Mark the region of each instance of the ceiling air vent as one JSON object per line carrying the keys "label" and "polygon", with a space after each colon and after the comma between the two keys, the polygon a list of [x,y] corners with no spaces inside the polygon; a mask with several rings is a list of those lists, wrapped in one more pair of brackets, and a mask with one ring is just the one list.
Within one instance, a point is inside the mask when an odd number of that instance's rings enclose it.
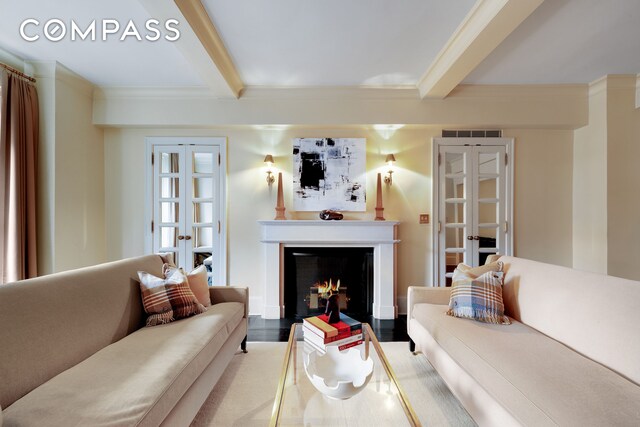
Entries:
{"label": "ceiling air vent", "polygon": [[446,138],[449,137],[457,138],[466,137],[481,138],[498,137],[502,136],[502,130],[442,130],[442,137]]}

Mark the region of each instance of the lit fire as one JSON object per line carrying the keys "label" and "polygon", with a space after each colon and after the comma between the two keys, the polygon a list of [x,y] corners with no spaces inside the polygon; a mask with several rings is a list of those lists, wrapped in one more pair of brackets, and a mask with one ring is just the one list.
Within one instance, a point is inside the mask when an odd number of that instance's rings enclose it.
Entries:
{"label": "lit fire", "polygon": [[321,298],[327,299],[333,295],[338,293],[340,286],[340,280],[338,279],[335,285],[330,278],[329,282],[325,281],[322,283],[316,283],[315,287],[318,289],[318,293]]}

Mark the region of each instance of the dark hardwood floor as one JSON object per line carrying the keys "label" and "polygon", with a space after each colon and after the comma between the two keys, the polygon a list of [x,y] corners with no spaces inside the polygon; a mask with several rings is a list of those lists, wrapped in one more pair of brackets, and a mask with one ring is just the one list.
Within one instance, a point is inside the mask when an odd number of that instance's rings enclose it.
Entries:
{"label": "dark hardwood floor", "polygon": [[[251,315],[249,319],[248,341],[253,342],[259,341],[267,342],[288,341],[291,325],[296,322],[301,322],[301,320],[293,318],[275,319],[264,319],[260,316],[256,315]],[[407,334],[406,315],[400,315],[397,319],[389,320],[374,319],[371,315],[366,319],[358,319],[370,324],[376,336],[380,342],[393,341],[410,341]]]}

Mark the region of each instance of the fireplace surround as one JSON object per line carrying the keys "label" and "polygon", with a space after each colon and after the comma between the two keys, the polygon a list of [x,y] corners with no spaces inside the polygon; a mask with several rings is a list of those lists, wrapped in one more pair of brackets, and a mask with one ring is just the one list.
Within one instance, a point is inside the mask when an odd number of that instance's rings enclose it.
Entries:
{"label": "fireplace surround", "polygon": [[285,304],[284,285],[285,247],[303,248],[307,247],[320,248],[373,248],[373,299],[371,311],[375,319],[394,319],[397,315],[396,276],[397,231],[399,222],[393,221],[362,221],[354,220],[332,221],[310,220],[271,220],[269,221],[258,221],[262,228],[262,242],[265,255],[263,299],[262,316],[267,319],[277,319],[285,316]]}

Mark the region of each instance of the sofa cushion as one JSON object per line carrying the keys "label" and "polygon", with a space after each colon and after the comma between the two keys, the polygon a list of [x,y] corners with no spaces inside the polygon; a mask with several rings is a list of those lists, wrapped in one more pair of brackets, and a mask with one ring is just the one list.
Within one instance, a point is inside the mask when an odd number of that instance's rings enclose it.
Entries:
{"label": "sofa cushion", "polygon": [[516,321],[508,327],[446,316],[447,305],[423,304],[414,305],[412,324],[417,323],[428,331],[438,344],[498,402],[525,425],[606,425],[625,424],[630,420],[640,418],[640,387],[609,369],[581,355],[530,327]]}
{"label": "sofa cushion", "polygon": [[211,304],[208,281],[208,276],[206,268],[204,265],[201,265],[189,273],[188,272],[187,277],[190,288],[200,303],[205,307],[209,307]]}
{"label": "sofa cushion", "polygon": [[138,275],[140,279],[140,286],[143,304],[145,311],[149,315],[146,320],[146,326],[152,326],[168,323],[181,318],[187,317],[205,312],[206,308],[199,302],[191,290],[185,274],[181,269],[169,268],[165,273],[163,278],[158,277],[143,271],[139,271]]}
{"label": "sofa cushion", "polygon": [[637,306],[640,299],[640,282],[553,265],[512,257],[504,256],[499,259],[504,262],[505,273],[503,291],[505,314],[561,342],[587,357],[607,366],[640,385],[640,342],[638,330],[640,323],[640,311]]}
{"label": "sofa cushion", "polygon": [[229,330],[233,330],[241,322],[244,307],[241,303],[229,302],[214,305],[205,314],[150,328],[144,328],[103,349],[77,365],[53,378],[4,410],[5,424],[10,425],[14,422],[19,425],[159,425],[185,392],[208,365],[229,336]]}

